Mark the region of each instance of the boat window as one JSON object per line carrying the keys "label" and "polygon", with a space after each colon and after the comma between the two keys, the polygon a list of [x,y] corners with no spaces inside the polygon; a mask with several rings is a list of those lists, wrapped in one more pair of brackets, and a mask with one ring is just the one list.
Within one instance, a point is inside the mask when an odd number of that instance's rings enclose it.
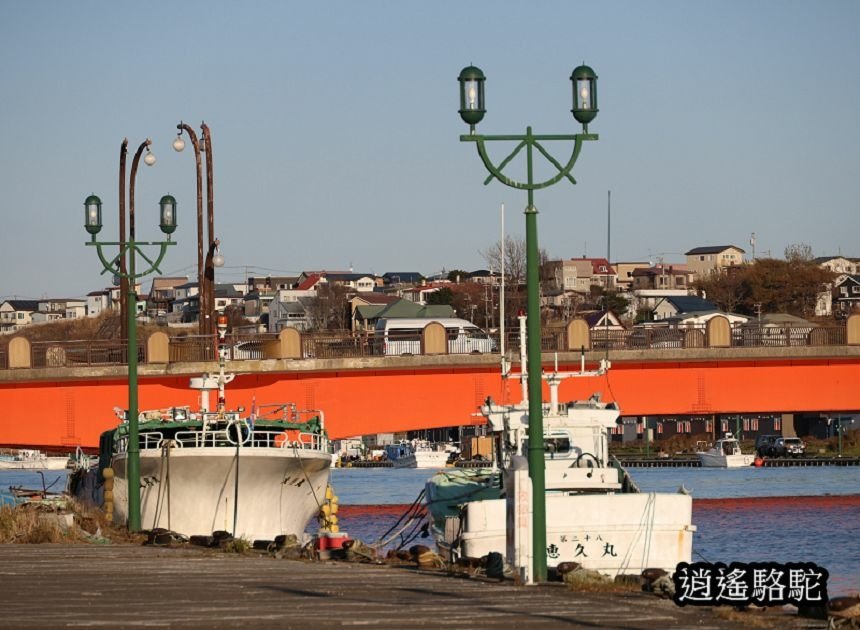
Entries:
{"label": "boat window", "polygon": [[544,438],[544,452],[552,457],[559,456],[563,456],[569,453],[571,449],[570,440],[568,436],[556,436]]}

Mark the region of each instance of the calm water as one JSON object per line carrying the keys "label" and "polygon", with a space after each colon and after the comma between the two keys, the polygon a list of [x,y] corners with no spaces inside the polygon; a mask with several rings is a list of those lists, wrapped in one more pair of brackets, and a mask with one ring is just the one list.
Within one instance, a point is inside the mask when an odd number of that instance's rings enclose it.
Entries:
{"label": "calm water", "polygon": [[[694,496],[693,520],[698,529],[694,537],[694,560],[730,562],[737,561],[814,562],[830,571],[829,590],[832,596],[860,590],[860,467],[751,468],[731,470],[689,468],[631,469],[631,473],[643,491],[674,492],[682,485]],[[342,530],[367,542],[373,542],[393,524],[420,493],[431,472],[411,469],[333,469],[332,484],[342,506],[339,515]],[[0,499],[8,499],[8,488],[11,484],[40,489],[42,480],[38,473],[30,471],[1,471],[0,476]],[[63,489],[66,471],[44,471],[46,483],[58,481],[53,490]]]}

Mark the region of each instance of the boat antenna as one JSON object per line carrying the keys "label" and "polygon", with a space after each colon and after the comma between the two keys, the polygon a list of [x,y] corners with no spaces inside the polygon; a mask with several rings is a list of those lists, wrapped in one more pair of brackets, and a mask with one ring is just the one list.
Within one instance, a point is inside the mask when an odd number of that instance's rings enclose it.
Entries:
{"label": "boat antenna", "polygon": [[606,291],[604,294],[604,309],[605,349],[605,361],[608,362],[609,342],[609,302],[608,298],[609,282],[609,268],[611,265],[611,190],[607,190],[607,262]]}
{"label": "boat antenna", "polygon": [[504,217],[505,206],[502,202],[500,209],[501,237],[500,260],[500,273],[501,277],[500,298],[500,340],[501,370],[503,378],[507,376],[508,371],[508,367],[506,363],[505,336],[505,240]]}
{"label": "boat antenna", "polygon": [[225,385],[227,381],[225,374],[225,363],[228,350],[226,342],[227,322],[226,314],[220,313],[217,318],[218,352],[219,362],[218,395],[217,412],[219,416],[223,416],[226,407],[225,392]]}

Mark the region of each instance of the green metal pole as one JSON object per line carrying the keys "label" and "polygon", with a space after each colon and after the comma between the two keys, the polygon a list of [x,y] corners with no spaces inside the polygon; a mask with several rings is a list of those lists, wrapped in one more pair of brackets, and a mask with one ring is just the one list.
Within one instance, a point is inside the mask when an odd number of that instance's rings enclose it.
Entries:
{"label": "green metal pole", "polygon": [[532,486],[532,506],[533,510],[532,527],[533,579],[537,582],[545,582],[547,578],[545,478],[544,440],[542,408],[542,371],[539,272],[539,254],[537,228],[537,211],[533,201],[533,173],[531,136],[533,128],[527,127],[527,149],[528,205],[525,211],[526,221],[527,337],[529,419],[528,433],[529,437],[528,463]]}
{"label": "green metal pole", "polygon": [[128,530],[134,532],[141,530],[140,496],[140,457],[138,423],[138,369],[136,315],[137,305],[135,267],[135,243],[133,239],[129,241],[129,286],[127,304],[128,308],[128,371],[129,393],[128,421],[129,427],[127,453],[128,517]]}

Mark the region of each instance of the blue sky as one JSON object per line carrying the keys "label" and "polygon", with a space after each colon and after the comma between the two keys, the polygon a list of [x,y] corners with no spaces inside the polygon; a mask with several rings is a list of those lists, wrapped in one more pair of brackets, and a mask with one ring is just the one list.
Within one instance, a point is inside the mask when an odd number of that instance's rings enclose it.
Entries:
{"label": "blue sky", "polygon": [[781,256],[788,243],[808,243],[816,255],[859,255],[860,211],[860,81],[860,4],[854,0],[733,2],[490,2],[465,2],[5,2],[0,5],[0,204],[0,297],[73,297],[108,285],[93,249],[84,246],[82,200],[93,191],[104,199],[105,238],[116,237],[118,152],[124,136],[132,149],[149,136],[159,162],[140,172],[136,186],[138,239],[157,239],[157,200],[167,192],[179,199],[180,225],[162,271],[173,276],[196,273],[195,181],[193,156],[170,149],[178,120],[212,128],[215,175],[215,221],[226,261],[217,281],[239,281],[245,276],[354,268],[360,272],[468,270],[486,266],[480,252],[499,238],[499,205],[505,203],[507,232],[522,236],[525,194],[495,183],[483,186],[485,172],[472,144],[458,142],[467,129],[457,114],[457,74],[471,62],[487,74],[487,115],[477,130],[484,133],[575,133],[579,128],[570,115],[570,71],[584,60],[597,71],[600,113],[590,128],[601,140],[586,145],[574,172],[578,185],[560,184],[536,193],[540,244],[552,257],[605,256],[607,191],[612,190],[612,260],[683,260],[682,252],[700,245],[736,244],[748,250],[751,231],[757,233],[756,255]]}

